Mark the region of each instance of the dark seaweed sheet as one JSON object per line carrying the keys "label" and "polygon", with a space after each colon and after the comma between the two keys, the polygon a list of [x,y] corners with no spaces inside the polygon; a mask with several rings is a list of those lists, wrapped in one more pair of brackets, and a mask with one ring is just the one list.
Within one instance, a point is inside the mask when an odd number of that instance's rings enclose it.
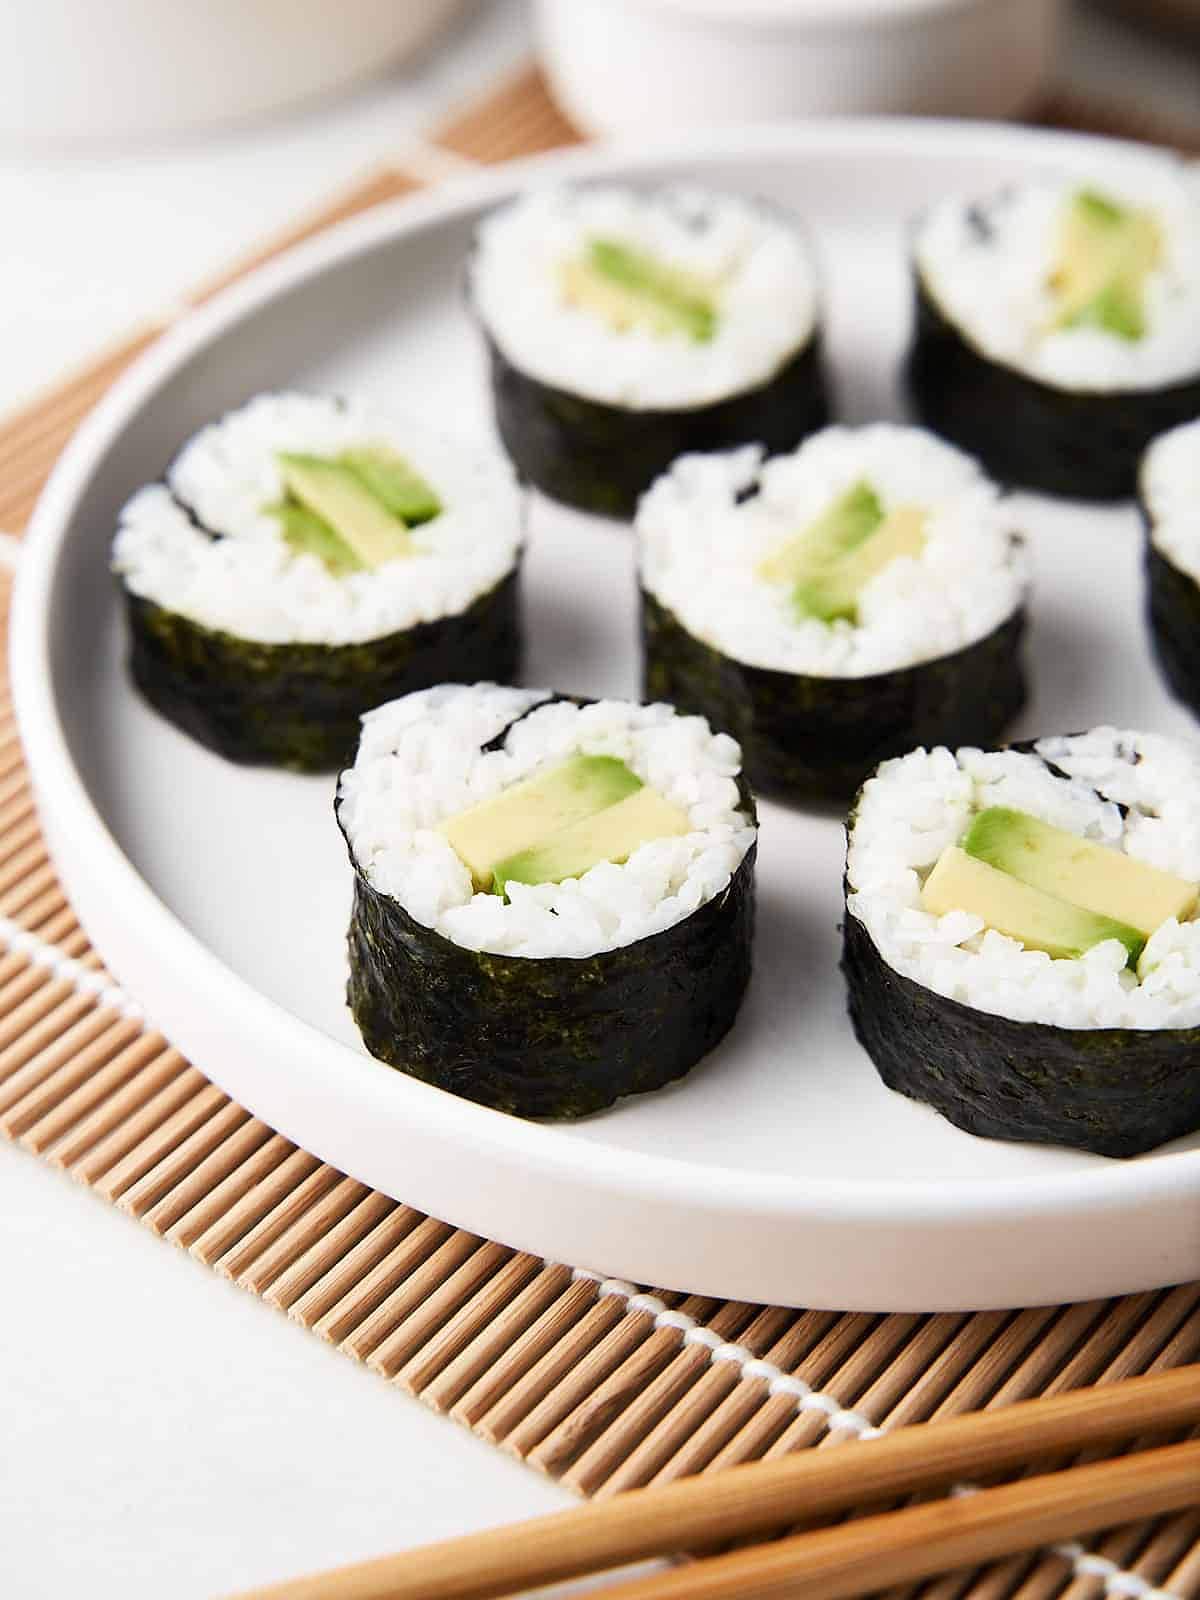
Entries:
{"label": "dark seaweed sheet", "polygon": [[[350,976],[346,998],[371,1055],[433,1085],[494,1108],[527,1117],[574,1118],[602,1109],[623,1095],[657,1089],[683,1075],[719,1042],[734,1022],[750,976],[754,917],[754,844],[722,893],[669,930],[588,958],[526,958],[466,950],[416,921],[398,902],[372,887],[350,850],[356,878],[349,938]],[[753,819],[753,799],[742,783],[742,806]]]}
{"label": "dark seaweed sheet", "polygon": [[303,772],[332,771],[343,765],[355,747],[361,714],[377,704],[441,682],[513,681],[519,666],[518,570],[514,571],[463,612],[362,643],[334,646],[294,643],[264,644],[212,630],[124,589],[131,640],[130,666],[136,686],[155,709],[197,740],[229,759],[246,763],[270,763]]}
{"label": "dark seaweed sheet", "polygon": [[846,802],[878,762],[921,745],[992,743],[1020,710],[1026,697],[1020,654],[1025,614],[1020,610],[988,636],[958,652],[902,670],[860,678],[813,677],[750,666],[728,657],[691,634],[668,608],[642,590],[643,693],[648,700],[666,700],[685,712],[703,714],[714,727],[731,733],[741,743],[746,774],[757,792],[797,804]]}
{"label": "dark seaweed sheet", "polygon": [[888,1087],[928,1104],[963,1130],[986,1137],[1062,1145],[1112,1157],[1133,1157],[1200,1128],[1200,1030],[1066,1029],[1039,1023],[1017,1022],[952,1001],[895,972],[881,956],[866,928],[848,910],[845,918],[842,969],[847,980],[849,1013],[857,1037]]}
{"label": "dark seaweed sheet", "polygon": [[1135,494],[1140,457],[1153,436],[1200,413],[1200,377],[1156,390],[1107,392],[1061,389],[1019,373],[984,356],[938,307],[915,270],[915,331],[907,362],[907,383],[918,414],[925,424],[978,458],[1002,482],[1064,496],[1101,500],[1127,499]]}
{"label": "dark seaweed sheet", "polygon": [[1147,612],[1154,652],[1161,672],[1173,694],[1195,714],[1200,715],[1200,587],[1192,577],[1178,568],[1154,546],[1147,533],[1145,561],[1147,585]]}
{"label": "dark seaweed sheet", "polygon": [[683,453],[724,449],[747,443],[762,443],[770,454],[790,450],[829,421],[829,409],[816,334],[766,382],[713,404],[678,410],[635,410],[598,402],[540,382],[513,365],[485,331],[497,423],[502,440],[521,478],[556,500],[592,512],[630,519],[641,494]]}

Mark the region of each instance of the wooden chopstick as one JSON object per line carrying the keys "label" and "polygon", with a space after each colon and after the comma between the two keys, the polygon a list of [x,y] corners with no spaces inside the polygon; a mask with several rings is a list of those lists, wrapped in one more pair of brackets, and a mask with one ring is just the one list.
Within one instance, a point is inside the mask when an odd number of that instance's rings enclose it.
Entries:
{"label": "wooden chopstick", "polygon": [[[246,1592],[242,1600],[492,1600],[550,1583],[658,1556],[713,1548],[729,1540],[751,1538],[872,1504],[955,1484],[972,1477],[1017,1470],[1054,1453],[1079,1451],[1200,1423],[1200,1366],[1193,1365],[944,1421],[899,1428],[862,1446],[810,1451],[620,1495],[604,1502]],[[1200,1500],[1200,1451],[1193,1451],[1193,1502]],[[1020,1526],[1025,1549],[1040,1541],[1027,1519]],[[961,1516],[974,1499],[951,1505],[950,1514]]]}
{"label": "wooden chopstick", "polygon": [[1190,1508],[1200,1502],[1200,1441],[1192,1441],[1038,1477],[796,1535],[611,1587],[603,1592],[613,1600],[847,1600],[956,1569],[968,1567],[1108,1527]]}

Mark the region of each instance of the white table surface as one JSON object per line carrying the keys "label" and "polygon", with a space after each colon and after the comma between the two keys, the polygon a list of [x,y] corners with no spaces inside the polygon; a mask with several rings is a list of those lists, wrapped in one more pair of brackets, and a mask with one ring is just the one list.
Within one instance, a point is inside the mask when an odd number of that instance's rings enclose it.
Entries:
{"label": "white table surface", "polygon": [[[189,1600],[560,1507],[570,1496],[414,1402],[21,1151],[0,1149],[0,1593],[8,1600],[86,1593],[94,1600]],[[426,63],[333,103],[267,124],[147,149],[0,152],[0,414],[202,278],[419,132],[523,56],[530,38],[521,0],[478,1],[467,20]],[[1073,86],[1183,117],[1196,108],[1197,67],[1103,22],[1074,22],[1068,35],[1064,74]]]}

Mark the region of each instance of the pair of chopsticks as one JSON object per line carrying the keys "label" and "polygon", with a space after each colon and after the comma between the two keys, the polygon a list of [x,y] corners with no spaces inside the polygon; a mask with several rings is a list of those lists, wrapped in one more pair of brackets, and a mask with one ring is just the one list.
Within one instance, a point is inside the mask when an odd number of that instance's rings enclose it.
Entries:
{"label": "pair of chopsticks", "polygon": [[[940,1422],[900,1428],[861,1447],[813,1451],[620,1495],[597,1504],[248,1592],[242,1600],[492,1600],[656,1557],[704,1551],[891,1501],[1029,1467],[1033,1462],[1185,1429],[1200,1423],[1200,1365]],[[1189,1440],[773,1539],[604,1588],[603,1595],[622,1600],[843,1600],[1126,1523],[1200,1505],[1200,1440]]]}

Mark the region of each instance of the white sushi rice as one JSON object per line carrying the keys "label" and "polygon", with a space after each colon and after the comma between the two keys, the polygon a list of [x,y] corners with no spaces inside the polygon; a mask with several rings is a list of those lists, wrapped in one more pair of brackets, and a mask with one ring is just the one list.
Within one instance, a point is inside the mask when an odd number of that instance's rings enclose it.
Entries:
{"label": "white sushi rice", "polygon": [[[416,921],[465,948],[526,957],[588,957],[668,929],[723,892],[755,838],[756,830],[739,806],[740,747],[725,734],[714,735],[704,718],[678,716],[670,706],[604,701],[582,707],[563,702],[544,704],[550,692],[483,685],[438,687],[409,695],[366,714],[355,764],[340,777],[339,817],[355,859],[374,888],[398,901]],[[603,863],[562,884],[508,885],[509,900],[475,891],[467,868],[436,825],[575,752],[617,757],[668,800],[687,811],[693,831],[644,844],[623,864]],[[514,723],[497,751],[481,749]]]}
{"label": "white sushi rice", "polygon": [[1053,959],[991,929],[976,915],[956,911],[937,917],[920,907],[921,885],[945,847],[960,840],[975,813],[992,805],[1012,807],[1187,879],[1200,881],[1200,751],[1163,737],[1102,727],[1085,734],[1040,740],[1035,753],[921,750],[884,763],[864,787],[850,827],[847,910],[862,922],[884,960],[896,971],[940,995],[994,1015],[1070,1028],[1186,1028],[1200,1025],[1200,922],[1168,920],[1151,935],[1140,962],[1141,979],[1125,966],[1126,950],[1115,939],[1096,946],[1079,959]]}
{"label": "white sushi rice", "polygon": [[1200,419],[1173,429],[1162,435],[1151,444],[1143,460],[1140,481],[1141,496],[1150,524],[1153,545],[1178,568],[1200,582]]}
{"label": "white sushi rice", "polygon": [[[483,324],[512,366],[542,382],[602,402],[634,409],[686,409],[714,402],[764,383],[813,336],[817,312],[817,279],[808,249],[796,225],[770,209],[739,197],[689,187],[644,192],[615,187],[555,188],[531,191],[482,222],[470,271],[473,301]],[[561,285],[561,269],[599,236],[648,252],[665,265],[719,281],[716,327],[712,339],[698,343],[683,333],[665,336],[638,327],[618,332],[594,312],[567,304]]]}
{"label": "white sushi rice", "polygon": [[[975,202],[953,197],[937,205],[920,226],[915,243],[916,266],[935,304],[981,353],[996,362],[1063,389],[1101,392],[1154,389],[1200,376],[1200,179],[1195,168],[1176,161],[1147,159],[1119,165],[1088,178],[1039,182]],[[1124,206],[1152,211],[1160,227],[1163,251],[1161,263],[1148,274],[1145,287],[1147,329],[1143,337],[1131,341],[1092,326],[1054,330],[1056,309],[1048,279],[1055,263],[1065,208],[1082,187]]]}
{"label": "white sushi rice", "polygon": [[[921,429],[879,423],[861,428],[832,427],[810,438],[794,453],[764,461],[760,447],[682,458],[643,496],[636,519],[643,586],[695,636],[727,656],[753,666],[821,677],[860,677],[902,668],[957,651],[993,632],[1022,604],[1027,583],[1027,561],[999,492],[972,459]],[[848,490],[865,481],[875,490],[885,511],[915,504],[927,509],[926,542],[918,558],[896,558],[863,587],[856,622],[796,618],[790,585],[767,581],[757,571],[762,561],[821,516]]]}
{"label": "white sushi rice", "polygon": [[[501,456],[450,441],[417,420],[325,397],[292,393],[260,396],[197,434],[170,467],[167,483],[142,489],[122,510],[111,565],[132,592],[206,627],[263,643],[307,643],[334,646],[367,641],[463,611],[507,576],[519,558],[522,541],[522,497],[511,468]],[[294,553],[284,540],[279,521],[265,509],[284,495],[277,457],[281,451],[335,457],[340,451],[366,445],[386,445],[408,460],[436,492],[444,510],[410,532],[416,552],[378,567],[335,578],[316,555]]]}

